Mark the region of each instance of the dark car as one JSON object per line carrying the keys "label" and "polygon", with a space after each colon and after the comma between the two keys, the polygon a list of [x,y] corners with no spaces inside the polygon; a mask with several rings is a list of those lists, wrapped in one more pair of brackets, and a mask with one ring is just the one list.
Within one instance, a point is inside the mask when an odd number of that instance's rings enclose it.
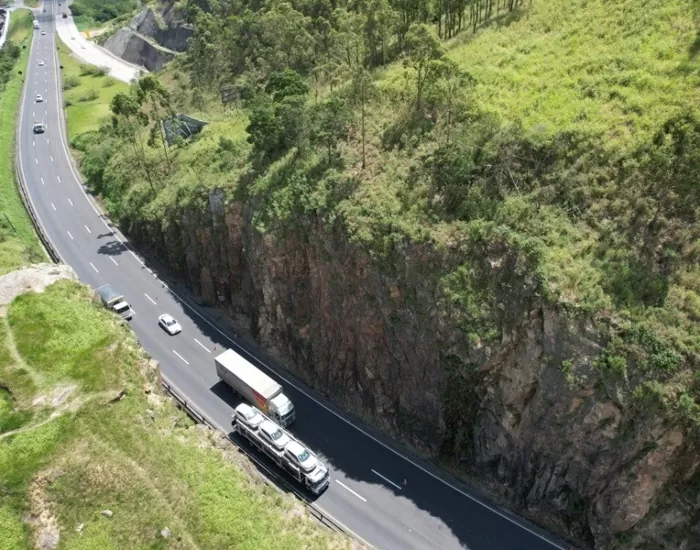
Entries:
{"label": "dark car", "polygon": [[39,122],[35,122],[33,126],[33,132],[37,134],[44,133],[45,131],[45,127],[43,123]]}

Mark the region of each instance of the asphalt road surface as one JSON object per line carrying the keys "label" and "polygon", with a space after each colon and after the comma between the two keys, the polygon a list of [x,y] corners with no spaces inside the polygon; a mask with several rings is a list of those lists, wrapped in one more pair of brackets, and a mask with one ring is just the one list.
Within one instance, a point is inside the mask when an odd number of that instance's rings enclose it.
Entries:
{"label": "asphalt road surface", "polygon": [[[86,39],[78,30],[68,9],[71,1],[62,0],[60,9],[55,2],[52,11],[56,14],[55,23],[55,30],[60,38],[82,62],[108,68],[110,76],[127,83],[139,75],[139,71],[148,72],[145,68],[140,68],[123,60],[95,43]],[[63,10],[69,15],[66,19],[62,17]],[[47,1],[45,5],[48,15],[49,2]]]}
{"label": "asphalt road surface", "polygon": [[[42,227],[65,263],[71,265],[83,282],[95,288],[109,282],[124,294],[136,313],[131,324],[143,347],[160,362],[164,376],[220,428],[229,430],[232,410],[239,402],[216,376],[213,357],[225,347],[234,347],[245,355],[250,346],[240,347],[201,316],[196,306],[176,296],[126,244],[124,239],[88,198],[71,164],[61,119],[60,80],[53,27],[56,4],[46,4],[47,13],[38,13],[41,30],[34,33],[18,135],[20,171]],[[314,393],[278,368],[270,371],[271,360],[249,358],[281,382],[297,410],[297,419],[290,430],[319,454],[331,471],[331,485],[313,504],[381,550],[469,549],[474,550],[549,550],[568,547],[543,532],[481,502],[434,473],[433,469],[392,449],[385,441],[343,416]],[[170,312],[184,328],[181,333],[171,338],[157,326],[157,317]],[[44,134],[33,134],[32,127],[35,120],[48,126]],[[36,102],[36,94],[42,94],[44,102]]]}

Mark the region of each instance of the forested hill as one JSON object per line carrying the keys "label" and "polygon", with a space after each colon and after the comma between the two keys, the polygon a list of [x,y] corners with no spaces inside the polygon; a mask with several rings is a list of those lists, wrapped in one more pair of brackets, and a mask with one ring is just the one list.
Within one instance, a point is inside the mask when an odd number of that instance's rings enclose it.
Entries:
{"label": "forested hill", "polygon": [[[522,512],[583,542],[602,547],[623,541],[640,548],[658,534],[688,542],[697,499],[673,500],[700,479],[700,467],[688,461],[700,424],[700,226],[697,222],[700,204],[700,3],[694,0],[500,0],[224,1],[189,0],[186,11],[194,31],[188,50],[161,75],[162,89],[151,80],[140,95],[113,104],[113,119],[98,132],[75,140],[87,179],[138,244],[161,258],[206,301],[223,301],[232,313],[249,315],[254,335],[308,383],[335,397],[340,404],[456,471],[485,480]],[[145,128],[164,109],[186,112],[209,122],[200,136],[167,149]],[[660,527],[658,511],[672,506],[675,520]],[[661,476],[644,477],[649,460]]]}

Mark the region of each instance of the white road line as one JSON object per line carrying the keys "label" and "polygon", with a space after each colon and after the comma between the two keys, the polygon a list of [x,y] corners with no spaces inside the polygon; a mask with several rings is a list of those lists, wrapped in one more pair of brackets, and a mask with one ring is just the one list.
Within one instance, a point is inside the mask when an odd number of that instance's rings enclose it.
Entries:
{"label": "white road line", "polygon": [[60,176],[57,175],[58,184],[59,183],[61,183],[61,179]]}
{"label": "white road line", "polygon": [[110,256],[110,260],[116,265],[118,265],[118,264],[114,258]]}
{"label": "white road line", "polygon": [[147,294],[145,294],[146,297],[155,305],[156,305],[156,302]]}
{"label": "white road line", "polygon": [[91,234],[91,231],[87,225],[84,225],[84,226],[88,232],[89,233]]}
{"label": "white road line", "polygon": [[172,350],[174,354],[180,358],[185,364],[189,365],[189,362],[184,359],[181,355],[174,350]]}
{"label": "white road line", "polygon": [[[229,336],[176,293],[173,293],[186,308],[215,330],[239,352],[244,354],[263,365],[285,383],[291,386],[343,422],[357,430],[365,436],[434,479],[472,501],[487,509],[509,522],[535,536],[541,540],[560,550],[566,550],[566,548],[548,539],[542,535],[489,505],[442,478],[371,434],[360,426],[352,422],[311,395],[300,386],[269,367],[266,363],[243,348]],[[69,168],[73,175],[76,184],[95,213],[100,216],[105,227],[111,231],[115,231],[115,236],[120,243],[125,244],[116,231],[111,227],[101,212],[90,198],[81,184],[81,178],[74,168],[73,163],[69,163]],[[59,136],[67,159],[70,155],[65,135],[63,129],[59,129]],[[132,257],[145,268],[145,263],[133,250],[129,250]],[[53,68],[57,83],[60,78],[57,62]],[[60,89],[57,85],[55,90],[57,103],[60,103]],[[52,44],[55,44],[55,35],[52,35]],[[58,53],[54,51],[53,55],[57,58]],[[157,275],[153,276],[158,279]]]}
{"label": "white road line", "polygon": [[71,233],[69,232],[71,231],[67,231],[67,233],[72,240],[74,240],[74,239]]}
{"label": "white road line", "polygon": [[49,138],[47,138],[47,144],[51,143],[50,142]]}
{"label": "white road line", "polygon": [[35,141],[33,140],[32,144],[33,142],[33,146],[35,146]]}
{"label": "white road line", "polygon": [[94,266],[94,263],[93,265],[91,261],[90,263],[91,267],[98,273],[99,273],[98,269]]}
{"label": "white road line", "polygon": [[40,178],[42,185],[46,185],[45,184],[43,177],[41,178]]}
{"label": "white road line", "polygon": [[35,158],[35,161],[37,165],[38,163],[38,158]]}
{"label": "white road line", "polygon": [[69,202],[71,206],[75,206],[74,205],[71,199],[68,199],[68,203]]}
{"label": "white road line", "polygon": [[54,162],[54,160],[53,156],[50,156],[51,162]]}
{"label": "white road line", "polygon": [[35,116],[35,112],[33,112],[33,116],[35,119],[36,114]]}
{"label": "white road line", "polygon": [[54,204],[55,203],[51,203],[51,204],[53,208],[55,212],[56,210],[56,208]]}
{"label": "white road line", "polygon": [[402,490],[402,487],[387,478],[375,470],[371,469],[372,472],[383,480],[397,488],[398,490]]}
{"label": "white road line", "polygon": [[345,485],[345,484],[340,481],[336,479],[335,481],[344,488],[351,493],[364,502],[367,502],[367,500],[356,492],[351,489]]}
{"label": "white road line", "polygon": [[209,353],[211,353],[211,350],[210,350],[206,347],[198,340],[195,337],[195,342]]}

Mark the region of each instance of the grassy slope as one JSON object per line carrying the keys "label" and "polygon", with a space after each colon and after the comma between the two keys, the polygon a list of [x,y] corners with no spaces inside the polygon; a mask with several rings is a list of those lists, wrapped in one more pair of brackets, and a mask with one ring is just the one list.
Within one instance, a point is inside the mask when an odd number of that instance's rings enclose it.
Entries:
{"label": "grassy slope", "polygon": [[[231,461],[238,453],[225,457],[211,446],[198,445],[208,438],[167,401],[145,393],[143,389],[153,384],[153,372],[145,369],[145,361],[131,332],[90,298],[88,289],[66,280],[50,287],[43,295],[30,294],[17,297],[0,323],[0,377],[10,388],[17,413],[0,404],[0,425],[23,430],[11,436],[6,428],[0,435],[0,485],[7,496],[0,506],[0,526],[4,526],[0,549],[26,547],[31,533],[21,519],[29,506],[35,512],[47,508],[55,516],[64,548],[159,548],[172,545],[179,548],[340,548],[346,545],[312,524],[292,502],[259,482],[255,483]],[[172,544],[166,544],[158,534],[167,526],[172,532]],[[120,389],[128,394],[116,403],[108,403]],[[104,508],[114,512],[111,520],[99,515]],[[82,523],[82,534],[75,530]]]}
{"label": "grassy slope", "polygon": [[[69,140],[82,133],[98,128],[100,123],[109,117],[109,105],[113,97],[119,92],[128,92],[130,86],[109,76],[87,71],[92,70],[89,66],[85,66],[73,58],[68,47],[58,39],[60,61],[63,66],[64,83],[68,80],[77,79],[78,85],[64,91],[64,97],[68,104],[66,111],[67,115]],[[95,99],[88,99],[96,94]]]}
{"label": "grassy slope", "polygon": [[24,5],[33,8],[35,8],[39,7],[40,0],[23,0]]}
{"label": "grassy slope", "polygon": [[[3,213],[0,219],[0,275],[13,270],[22,265],[44,259],[44,255],[40,246],[29,217],[24,207],[15,185],[14,172],[14,132],[23,82],[23,78],[16,70],[4,89],[0,93],[0,208]],[[20,10],[12,13],[8,40],[19,44],[29,37],[32,29],[32,14],[27,10]],[[24,49],[15,68],[23,70],[26,66],[29,49]],[[8,217],[14,229],[7,222]]]}
{"label": "grassy slope", "polygon": [[[634,152],[648,143],[665,121],[685,108],[698,112],[700,59],[694,53],[697,47],[693,0],[651,0],[642,5],[632,0],[611,3],[600,0],[534,0],[532,4],[475,33],[466,31],[447,44],[450,56],[476,77],[476,85],[470,96],[479,111],[495,113],[502,122],[522,123],[524,134],[536,144],[566,132],[585,136],[603,152],[582,160],[570,185],[585,197],[585,211],[576,219],[557,202],[546,202],[535,210],[531,197],[510,191],[489,220],[503,236],[538,251],[537,274],[550,294],[564,303],[642,323],[664,342],[656,346],[673,355],[667,346],[689,353],[700,353],[700,329],[696,321],[700,311],[700,269],[690,269],[669,279],[669,290],[662,307],[618,306],[617,288],[609,283],[621,266],[606,259],[626,252],[623,234],[612,246],[601,241],[601,235],[622,231],[629,208],[627,190],[614,177],[615,162],[635,163]],[[378,84],[385,92],[382,104],[372,107],[369,118],[368,166],[349,197],[330,207],[342,216],[353,239],[380,255],[406,236],[414,240],[430,240],[440,247],[481,230],[482,219],[455,222],[431,208],[434,195],[425,161],[436,145],[436,135],[421,136],[402,150],[387,151],[381,144],[383,132],[398,119],[412,97],[412,79],[407,80],[400,62],[378,75]],[[205,128],[199,141],[172,152],[180,169],[172,171],[154,200],[145,200],[143,177],[120,155],[110,175],[120,182],[117,215],[131,208],[131,216],[160,220],[165,226],[176,211],[198,196],[198,189],[218,185],[234,191],[240,174],[246,170],[245,117],[240,111],[228,116],[218,108],[203,117],[216,121]],[[285,158],[250,188],[262,197],[255,216],[267,215],[274,225],[293,218],[292,210],[300,207],[294,195],[325,205],[324,187],[316,181],[309,189],[296,190],[274,174],[285,172]],[[685,383],[676,386],[673,377],[686,377],[688,370],[677,373],[653,367],[643,376],[664,379],[677,397],[685,390]],[[358,175],[359,145],[356,140],[341,146],[347,173]],[[445,285],[458,282],[453,296],[468,304],[473,289],[455,273],[444,276]],[[187,103],[187,93],[172,68],[165,72],[176,99],[181,95],[185,113],[198,111]],[[217,148],[221,136],[237,141],[237,151],[230,163]],[[148,153],[156,160],[159,151]]]}
{"label": "grassy slope", "polygon": [[[346,548],[349,544],[320,529],[295,503],[259,481],[252,481],[246,470],[255,470],[235,452],[215,450],[210,435],[196,428],[170,402],[149,393],[156,382],[131,332],[91,299],[89,290],[70,281],[51,286],[44,294],[23,294],[0,314],[0,540],[0,550],[32,549],[39,534],[60,530],[61,548],[98,549],[147,548],[306,548],[311,549]],[[22,82],[16,75],[0,98],[0,204],[23,233],[10,239],[0,223],[0,274],[42,258],[30,222],[12,184],[12,135]],[[13,13],[12,40],[30,35],[32,15],[22,11]],[[90,129],[99,120],[86,117],[79,129]],[[30,511],[43,519],[30,525],[24,519]],[[114,404],[109,401],[122,389],[128,394]],[[167,526],[172,536],[166,543],[159,533]],[[87,76],[83,80],[102,83],[106,78]],[[106,508],[114,513],[109,520],[99,513]],[[25,65],[28,49],[22,55],[20,63]],[[68,108],[74,117],[82,111]],[[98,118],[103,111],[94,108]]]}

